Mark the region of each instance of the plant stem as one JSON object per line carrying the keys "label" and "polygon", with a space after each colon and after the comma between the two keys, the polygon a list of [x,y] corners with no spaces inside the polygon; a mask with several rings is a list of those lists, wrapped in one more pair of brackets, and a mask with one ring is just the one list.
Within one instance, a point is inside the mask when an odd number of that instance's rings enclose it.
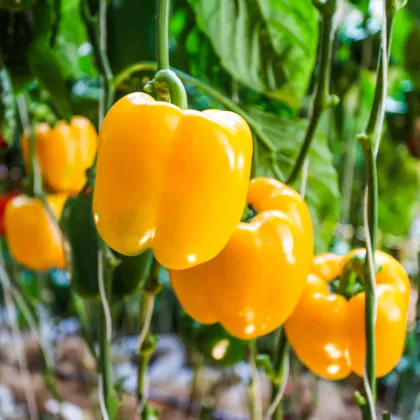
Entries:
{"label": "plant stem", "polygon": [[53,397],[60,403],[62,400],[61,396],[58,394],[54,371],[54,364],[51,356],[44,346],[39,334],[37,326],[37,315],[33,311],[31,304],[26,300],[28,296],[20,294],[17,288],[12,287],[12,291],[17,305],[21,311],[27,323],[34,334],[40,349],[41,356],[44,362],[45,371],[44,378],[46,384]]}
{"label": "plant stem", "polygon": [[367,200],[367,222],[370,240],[366,240],[365,277],[365,284],[366,302],[365,306],[366,332],[366,373],[373,400],[376,401],[376,349],[375,334],[376,312],[376,298],[375,293],[376,281],[375,258],[374,258],[376,243],[378,191],[375,155],[372,142],[368,140],[366,141],[361,140],[364,152],[366,168]]}
{"label": "plant stem", "polygon": [[138,373],[137,394],[139,406],[139,415],[142,420],[147,420],[149,409],[147,405],[148,391],[147,371],[150,359],[155,350],[156,344],[156,339],[150,334],[150,326],[153,313],[155,297],[160,290],[159,281],[159,273],[161,266],[154,258],[149,275],[142,288],[140,307],[140,318],[141,332],[140,332],[137,346],[138,360]]}
{"label": "plant stem", "polygon": [[261,390],[261,386],[259,374],[256,362],[257,356],[257,351],[256,338],[248,342],[249,355],[249,359],[252,373],[250,387],[250,396],[251,420],[262,420],[262,409]]}
{"label": "plant stem", "polygon": [[105,111],[107,111],[112,105],[115,91],[114,84],[114,79],[112,71],[106,52],[106,0],[99,0],[99,15],[92,15],[89,8],[88,0],[82,0],[81,7],[82,17],[85,24],[89,40],[92,45],[96,64],[100,74],[104,82],[103,91],[103,99]]}
{"label": "plant stem", "polygon": [[[194,411],[194,404],[196,400],[200,398],[199,389],[199,376],[204,364],[204,357],[197,352],[193,352],[192,359],[193,377],[191,381],[191,388],[186,417]],[[199,412],[197,415],[199,416],[201,409],[201,400],[197,404]]]}
{"label": "plant stem", "polygon": [[[374,97],[370,114],[365,133],[369,136],[375,135],[382,123],[378,121],[383,105],[383,101],[386,94],[385,89],[385,85],[383,81],[384,73],[384,55],[381,49],[377,67],[377,81],[374,94]],[[387,25],[386,40],[387,50],[386,57],[387,57],[385,65],[388,66],[391,47],[391,39],[393,26],[395,18],[395,15],[386,17]],[[377,150],[379,146],[375,144],[375,155],[377,154]]]}
{"label": "plant stem", "polygon": [[[100,373],[99,377],[100,403],[103,417],[113,419],[117,406],[113,383],[111,357],[112,323],[110,308],[112,285],[112,276],[117,263],[110,249],[98,235],[98,279],[101,301],[101,308],[99,316],[99,361]],[[101,78],[101,83],[103,90],[99,108],[99,127],[101,126],[106,113],[112,105],[114,99],[115,87],[113,74],[106,51],[106,11],[107,5],[106,0],[99,0],[99,12],[96,16],[92,14],[89,8],[88,0],[82,0],[82,15],[92,47]],[[97,157],[88,172],[88,183],[91,184],[93,180]]]}
{"label": "plant stem", "polygon": [[157,42],[158,50],[157,54],[158,60],[158,70],[169,69],[169,20],[170,4],[170,0],[158,0],[158,23]]}
{"label": "plant stem", "polygon": [[289,185],[295,182],[299,175],[308,153],[320,119],[324,110],[338,103],[338,98],[329,94],[329,89],[332,55],[332,49],[334,37],[334,16],[336,8],[336,4],[337,0],[328,0],[324,3],[314,3],[316,7],[320,10],[322,21],[322,32],[320,44],[320,66],[318,82],[314,95],[309,123],[302,147],[294,166],[288,178],[287,183]]}
{"label": "plant stem", "polygon": [[179,77],[171,70],[167,69],[163,69],[158,72],[155,76],[153,80],[153,89],[155,93],[158,100],[168,101],[182,109],[188,109],[188,103],[186,91]]}
{"label": "plant stem", "polygon": [[369,419],[374,418],[376,397],[376,347],[375,336],[376,314],[376,285],[375,252],[376,245],[378,193],[376,165],[376,157],[379,147],[385,111],[384,106],[387,83],[387,75],[392,29],[395,16],[401,6],[400,0],[384,0],[384,13],[382,25],[382,37],[380,56],[378,62],[377,77],[374,98],[369,118],[365,132],[357,136],[363,148],[365,158],[366,174],[365,219],[366,252],[365,263],[365,290],[366,294],[365,305],[366,362],[365,376],[364,381],[365,385],[366,405],[362,410],[363,417]]}
{"label": "plant stem", "polygon": [[111,357],[112,322],[109,303],[112,298],[111,294],[112,282],[112,277],[116,264],[109,249],[102,239],[98,236],[99,247],[98,256],[98,280],[101,302],[101,310],[99,314],[99,364],[101,375],[100,375],[102,395],[103,400],[101,401],[104,405],[108,416],[110,419],[114,418],[116,407],[116,400],[113,385],[113,381]]}
{"label": "plant stem", "polygon": [[[205,83],[177,69],[172,69],[179,78],[184,82],[196,87],[217,101],[226,108],[236,113],[242,117],[254,131],[257,136],[268,150],[274,153],[278,150],[276,147],[262,129],[258,122],[251,117],[244,109],[229,98]],[[129,66],[122,70],[115,78],[115,87],[119,86],[134,73],[144,71],[153,71],[157,69],[157,64],[154,62],[140,62]]]}
{"label": "plant stem", "polygon": [[385,411],[382,416],[382,420],[391,420],[391,416],[389,412],[387,411]]}
{"label": "plant stem", "polygon": [[82,335],[86,343],[93,358],[98,362],[98,359],[95,350],[93,340],[92,330],[89,324],[88,316],[87,315],[85,306],[84,301],[77,293],[71,291],[71,297],[73,304],[74,309],[78,319],[80,323],[80,327]]}
{"label": "plant stem", "polygon": [[267,412],[266,417],[270,418],[272,415],[274,420],[283,420],[283,415],[282,398],[288,378],[288,354],[290,346],[283,329],[279,329],[277,333],[273,353],[273,369],[275,376],[272,380],[271,404]]}

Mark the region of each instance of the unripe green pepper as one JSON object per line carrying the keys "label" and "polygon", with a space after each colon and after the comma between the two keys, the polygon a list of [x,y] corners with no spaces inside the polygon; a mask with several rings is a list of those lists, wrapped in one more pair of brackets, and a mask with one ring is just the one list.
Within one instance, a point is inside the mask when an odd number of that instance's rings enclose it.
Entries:
{"label": "unripe green pepper", "polygon": [[233,365],[244,360],[245,348],[245,342],[232,336],[225,330],[221,324],[216,323],[211,325],[201,325],[197,328],[196,337],[196,342],[197,350],[209,361],[217,365],[226,366]]}
{"label": "unripe green pepper", "polygon": [[244,360],[245,350],[245,342],[232,336],[225,330],[221,324],[217,323],[209,325],[201,324],[195,321],[185,313],[181,319],[181,335],[183,340],[187,347],[191,347],[200,354],[209,362],[221,366],[230,366]]}
{"label": "unripe green pepper", "polygon": [[[72,276],[72,289],[85,299],[99,299],[98,274],[98,238],[92,212],[92,193],[90,188],[85,188],[76,196],[69,198],[65,205],[61,219],[61,226],[71,248],[72,262],[71,266]],[[112,291],[112,302],[115,303],[134,292],[142,282],[149,271],[152,260],[152,255],[150,251],[133,257],[124,256],[114,253],[120,261],[113,274]]]}

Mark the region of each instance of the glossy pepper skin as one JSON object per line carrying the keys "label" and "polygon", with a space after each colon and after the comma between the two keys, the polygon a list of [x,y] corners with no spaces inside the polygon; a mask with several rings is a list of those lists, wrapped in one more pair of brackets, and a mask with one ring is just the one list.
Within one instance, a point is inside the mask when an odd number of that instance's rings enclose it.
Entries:
{"label": "glossy pepper skin", "polygon": [[[92,212],[92,191],[87,187],[76,196],[69,198],[65,204],[60,223],[62,229],[71,248],[72,289],[85,299],[99,299],[98,272],[98,239]],[[147,251],[141,255],[130,257],[117,254],[116,256],[120,261],[119,265],[115,268],[112,279],[112,303],[117,302],[134,292],[145,278],[149,271],[152,261],[151,252]]]}
{"label": "glossy pepper skin", "polygon": [[[322,255],[315,258],[313,267],[320,268],[323,261],[329,268],[333,265],[335,269],[324,269],[310,275],[297,307],[285,324],[286,334],[296,354],[303,364],[318,376],[332,380],[344,379],[352,372],[363,377],[365,353],[365,292],[360,292],[348,300],[342,295],[331,293],[328,284],[341,273],[346,262],[355,255],[364,257],[365,249],[359,249],[351,252],[344,257],[328,256]],[[376,251],[375,258],[377,266],[381,268],[376,276],[377,311],[376,334],[377,351],[376,356],[376,375],[381,378],[393,369],[401,357],[405,341],[406,321],[410,295],[410,286],[408,276],[400,263],[391,256],[381,251]]]}
{"label": "glossy pepper skin", "polygon": [[211,261],[186,270],[170,270],[170,277],[175,293],[188,314],[202,324],[220,322],[232,336],[242,339],[249,339],[269,333],[281,325],[293,311],[298,301],[309,273],[313,257],[313,235],[311,218],[306,204],[298,193],[277,180],[266,178],[256,178],[250,182],[247,201],[258,213],[249,223],[240,223],[224,249]]}
{"label": "glossy pepper skin", "polygon": [[185,269],[210,260],[225,246],[241,217],[245,202],[252,155],[252,139],[250,130],[245,121],[234,113],[217,110],[197,111],[185,111],[171,104],[156,101],[147,94],[132,93],[119,100],[111,109],[105,119],[100,132],[96,178],[94,193],[93,209],[98,232],[111,248],[125,255],[136,255],[151,247],[158,262],[169,269]]}
{"label": "glossy pepper skin", "polygon": [[[36,153],[40,167],[41,173],[47,185],[53,190],[57,192],[61,192],[78,193],[83,187],[86,182],[86,170],[93,164],[97,148],[97,134],[95,128],[91,122],[84,117],[78,116],[74,116],[68,124],[66,121],[60,121],[53,127],[46,123],[41,123],[37,125],[35,129],[36,143]],[[29,140],[28,135],[22,136],[21,147],[26,162],[28,162],[29,156]]]}
{"label": "glossy pepper skin", "polygon": [[5,217],[5,223],[6,237],[11,255],[17,262],[30,269],[37,271],[47,271],[53,268],[65,269],[65,264],[64,243],[61,231],[47,210],[39,199],[31,198],[23,195],[19,195],[11,200],[6,206]]}

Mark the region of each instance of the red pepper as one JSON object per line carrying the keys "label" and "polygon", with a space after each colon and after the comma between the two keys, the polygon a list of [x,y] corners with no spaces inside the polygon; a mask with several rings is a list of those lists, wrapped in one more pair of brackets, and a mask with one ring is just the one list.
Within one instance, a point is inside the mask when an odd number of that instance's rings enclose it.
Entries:
{"label": "red pepper", "polygon": [[3,236],[5,232],[4,221],[4,215],[6,206],[9,201],[20,193],[18,191],[14,191],[16,192],[10,192],[3,194],[0,195],[0,236]]}

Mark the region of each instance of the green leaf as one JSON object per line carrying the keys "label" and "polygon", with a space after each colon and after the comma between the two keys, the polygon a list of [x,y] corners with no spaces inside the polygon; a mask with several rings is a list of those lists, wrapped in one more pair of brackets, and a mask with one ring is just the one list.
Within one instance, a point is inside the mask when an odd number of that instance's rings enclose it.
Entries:
{"label": "green leaf", "polygon": [[[332,154],[329,148],[326,136],[318,131],[311,146],[309,154],[309,167],[305,199],[311,212],[315,235],[315,252],[327,251],[339,217],[339,206],[340,198],[337,174],[332,162]],[[308,121],[304,120],[297,120],[284,118],[254,109],[250,111],[251,117],[257,122],[264,133],[276,147],[276,153],[268,151],[266,147],[261,144],[258,148],[258,159],[257,176],[266,176],[278,178],[284,181],[290,173],[302,145]]]}
{"label": "green leaf", "polygon": [[62,1],[61,12],[61,16],[60,27],[59,32],[66,41],[74,43],[79,48],[83,43],[87,41],[87,34],[85,26],[83,21],[81,17],[80,8],[80,0],[66,0]]}
{"label": "green leaf", "polygon": [[301,0],[297,1],[281,0],[189,0],[196,14],[199,25],[211,40],[213,47],[220,59],[222,65],[238,81],[259,92],[281,100],[294,107],[298,107],[306,91],[315,61],[318,37],[318,15],[310,0]]}
{"label": "green leaf", "polygon": [[404,9],[397,13],[395,20],[392,33],[391,54],[392,58],[399,63],[404,63],[404,58],[405,47],[407,39],[415,26],[415,21],[413,17]]}
{"label": "green leaf", "polygon": [[61,16],[55,50],[59,64],[65,70],[65,74],[69,77],[77,80],[80,76],[80,71],[94,77],[97,73],[94,63],[92,49],[89,44],[85,25],[81,17],[80,8],[80,0],[67,0],[61,2]]}
{"label": "green leaf", "polygon": [[71,114],[71,110],[69,98],[70,96],[70,88],[67,79],[69,69],[61,62],[54,50],[50,48],[48,38],[43,38],[34,43],[30,49],[28,57],[30,67],[32,72],[36,77],[41,87],[45,89],[49,94],[52,103],[60,117],[68,118]]}
{"label": "green leaf", "polygon": [[414,26],[410,32],[406,39],[404,52],[405,60],[405,68],[413,82],[418,86],[420,82],[420,70],[419,72],[420,64],[420,57],[416,54],[412,54],[417,48],[419,44],[420,40],[420,26]]}
{"label": "green leaf", "polygon": [[13,88],[10,76],[5,66],[2,65],[0,60],[0,134],[5,140],[8,145],[12,144],[14,134],[16,127],[16,109],[15,105],[14,98]]}

